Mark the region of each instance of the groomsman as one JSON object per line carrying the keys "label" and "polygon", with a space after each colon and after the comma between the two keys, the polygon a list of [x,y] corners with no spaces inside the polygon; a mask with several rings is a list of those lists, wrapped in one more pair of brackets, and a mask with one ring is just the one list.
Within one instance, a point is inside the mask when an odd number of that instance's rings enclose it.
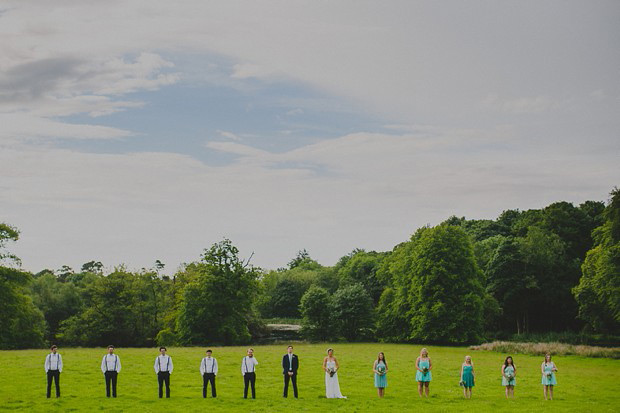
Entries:
{"label": "groomsman", "polygon": [[249,348],[247,351],[247,355],[242,360],[241,371],[244,378],[244,398],[247,398],[248,389],[248,385],[251,385],[252,397],[255,400],[255,383],[256,379],[255,370],[256,365],[258,365],[258,361],[254,358],[253,353],[253,349]]}
{"label": "groomsman", "polygon": [[159,348],[160,354],[156,359],[154,366],[155,371],[158,377],[159,391],[159,398],[163,398],[163,388],[164,382],[166,389],[166,398],[170,398],[170,376],[173,370],[173,364],[170,356],[166,355],[167,348],[163,346]]}
{"label": "groomsman", "polygon": [[105,378],[106,388],[106,395],[109,399],[110,395],[110,383],[112,386],[112,397],[117,398],[117,376],[121,369],[121,365],[119,357],[114,353],[115,347],[112,345],[107,346],[108,354],[104,355],[102,361],[101,365],[101,369],[103,373]]}
{"label": "groomsman", "polygon": [[63,368],[62,358],[60,354],[57,353],[57,345],[52,345],[50,349],[51,351],[46,357],[44,366],[47,377],[47,398],[51,398],[51,393],[52,379],[55,383],[56,393],[56,398],[60,397],[59,378]]}
{"label": "groomsman", "polygon": [[298,392],[296,380],[299,363],[297,355],[293,354],[293,346],[289,345],[287,349],[287,354],[283,355],[282,363],[284,379],[284,386],[283,397],[288,397],[288,391],[289,381],[292,381],[294,396],[296,398],[298,398]]}
{"label": "groomsman", "polygon": [[200,365],[200,371],[203,378],[203,398],[207,397],[207,385],[210,381],[211,385],[211,389],[212,397],[216,398],[216,393],[215,378],[218,372],[218,367],[217,360],[212,357],[212,350],[208,349],[210,350],[206,350],[206,357],[203,358]]}

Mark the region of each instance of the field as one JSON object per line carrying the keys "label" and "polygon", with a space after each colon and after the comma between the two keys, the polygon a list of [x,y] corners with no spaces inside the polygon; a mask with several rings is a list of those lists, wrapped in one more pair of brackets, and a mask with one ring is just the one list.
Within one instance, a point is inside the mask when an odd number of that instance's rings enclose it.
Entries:
{"label": "field", "polygon": [[[300,359],[299,384],[300,398],[282,398],[282,376],[280,364],[287,345],[255,346],[255,355],[260,364],[257,369],[257,400],[242,399],[243,383],[239,364],[245,353],[245,347],[212,348],[220,366],[220,373],[217,378],[218,399],[202,399],[202,378],[197,370],[205,348],[169,348],[168,353],[174,361],[174,371],[171,377],[171,399],[158,399],[156,376],[153,369],[154,360],[158,353],[156,349],[119,348],[116,352],[122,360],[122,369],[119,378],[117,399],[107,399],[99,363],[106,350],[99,348],[60,348],[65,367],[61,377],[61,399],[45,399],[46,381],[43,366],[46,350],[5,351],[0,353],[0,410],[49,411],[155,411],[180,412],[204,410],[233,412],[323,411],[477,411],[537,411],[548,408],[558,411],[620,411],[620,360],[567,356],[553,358],[559,369],[554,401],[544,402],[540,382],[540,357],[513,354],[518,371],[514,400],[505,400],[500,380],[500,367],[506,355],[494,352],[476,351],[455,347],[428,347],[434,367],[430,399],[419,399],[414,378],[413,365],[421,346],[386,344],[332,344],[341,366],[339,373],[341,389],[347,400],[326,399],[324,395],[324,377],[321,366],[327,344],[299,344],[294,345]],[[384,351],[389,365],[388,386],[385,399],[378,399],[373,384],[371,367],[377,351]],[[476,372],[476,386],[471,400],[465,400],[458,385],[461,362],[466,354],[473,356]]]}

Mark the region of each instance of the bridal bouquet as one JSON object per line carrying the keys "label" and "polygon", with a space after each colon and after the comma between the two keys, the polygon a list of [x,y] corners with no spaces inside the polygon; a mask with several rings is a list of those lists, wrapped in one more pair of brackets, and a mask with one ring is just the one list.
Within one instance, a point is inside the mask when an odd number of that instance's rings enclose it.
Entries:
{"label": "bridal bouquet", "polygon": [[423,374],[427,374],[429,372],[429,368],[428,367],[424,367],[422,370]]}
{"label": "bridal bouquet", "polygon": [[546,375],[548,380],[551,380],[552,378],[552,373],[550,372],[549,371]]}
{"label": "bridal bouquet", "polygon": [[385,374],[385,367],[381,366],[377,368],[377,370],[378,374],[382,376],[383,375]]}
{"label": "bridal bouquet", "polygon": [[327,373],[328,373],[330,377],[333,377],[336,372],[336,369],[332,367],[327,369]]}
{"label": "bridal bouquet", "polygon": [[505,375],[507,380],[510,381],[514,378],[514,375],[510,373],[509,373]]}

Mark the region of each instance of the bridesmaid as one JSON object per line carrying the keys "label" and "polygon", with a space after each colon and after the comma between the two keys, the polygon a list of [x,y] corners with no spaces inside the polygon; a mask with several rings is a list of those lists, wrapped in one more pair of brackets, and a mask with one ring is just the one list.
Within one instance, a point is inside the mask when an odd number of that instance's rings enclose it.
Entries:
{"label": "bridesmaid", "polygon": [[432,378],[431,370],[432,368],[432,364],[431,360],[428,356],[428,352],[426,348],[423,348],[420,353],[420,356],[416,360],[416,380],[418,383],[418,391],[421,398],[423,395],[423,388],[425,388],[425,396],[428,397],[429,395],[429,385]]}
{"label": "bridesmaid", "polygon": [[379,352],[377,360],[375,360],[373,365],[374,379],[374,384],[378,391],[378,397],[383,398],[385,393],[385,389],[387,386],[387,379],[386,374],[388,370],[387,363],[383,352]]}
{"label": "bridesmaid", "polygon": [[472,392],[472,388],[475,384],[474,379],[474,368],[471,356],[466,356],[464,362],[461,367],[461,381],[463,388],[465,398],[471,398]]}
{"label": "bridesmaid", "polygon": [[508,356],[505,361],[501,368],[502,374],[502,385],[505,386],[505,392],[506,398],[510,397],[514,398],[514,388],[516,384],[516,373],[517,375],[516,367],[511,356]]}
{"label": "bridesmaid", "polygon": [[553,401],[553,388],[557,383],[555,373],[558,370],[554,363],[551,360],[551,355],[547,353],[545,357],[544,361],[541,366],[542,377],[543,391],[545,400],[547,400],[549,394],[549,399]]}

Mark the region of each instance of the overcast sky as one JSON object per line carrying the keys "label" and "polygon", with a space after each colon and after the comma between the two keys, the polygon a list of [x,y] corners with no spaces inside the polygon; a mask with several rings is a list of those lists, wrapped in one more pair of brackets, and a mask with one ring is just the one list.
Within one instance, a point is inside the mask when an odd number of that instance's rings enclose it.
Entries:
{"label": "overcast sky", "polygon": [[266,268],[282,267],[303,248],[322,264],[331,265],[354,248],[384,251],[407,239],[420,226],[439,223],[451,215],[495,219],[503,210],[541,208],[555,201],[605,200],[620,178],[620,2],[616,1],[214,1],[1,1],[0,6],[0,220],[21,229],[21,239],[11,247],[27,270],[56,269],[65,264],[79,269],[84,262],[98,259],[109,269],[124,262],[130,269],[149,268],[159,258],[170,274],[182,263],[197,260],[203,249],[226,237],[239,247],[243,258],[254,252],[253,263]]}

